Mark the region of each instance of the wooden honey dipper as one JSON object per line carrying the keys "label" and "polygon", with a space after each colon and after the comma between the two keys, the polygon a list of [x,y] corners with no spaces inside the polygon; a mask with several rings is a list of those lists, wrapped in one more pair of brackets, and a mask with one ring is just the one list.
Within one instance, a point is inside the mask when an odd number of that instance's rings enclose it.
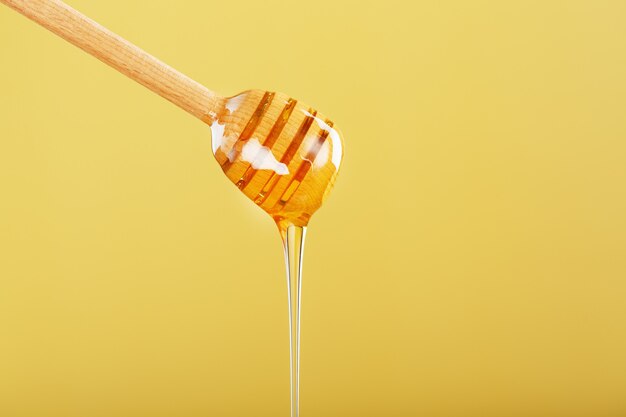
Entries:
{"label": "wooden honey dipper", "polygon": [[0,0],[4,4],[10,7],[158,94],[211,126],[214,155],[227,177],[251,199],[273,217],[278,224],[305,226],[311,216],[321,205],[334,183],[342,157],[342,139],[332,122],[312,108],[283,94],[258,90],[251,90],[229,98],[219,96],[202,85],[170,67],[149,54],[58,0]]}
{"label": "wooden honey dipper", "polygon": [[335,181],[343,155],[342,139],[332,122],[312,108],[284,94],[258,90],[250,90],[229,98],[220,97],[200,84],[170,67],[58,0],[0,0],[4,4],[14,9],[170,101],[211,126],[212,134],[212,146],[213,152],[224,173],[241,191],[272,216],[280,230],[285,252],[289,300],[291,403],[291,417],[299,416],[299,394],[300,312],[302,257],[306,227],[311,216],[321,205]]}

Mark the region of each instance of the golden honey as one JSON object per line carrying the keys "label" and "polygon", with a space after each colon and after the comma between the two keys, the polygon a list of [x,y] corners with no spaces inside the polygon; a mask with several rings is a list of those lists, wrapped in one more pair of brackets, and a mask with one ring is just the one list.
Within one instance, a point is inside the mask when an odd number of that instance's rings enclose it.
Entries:
{"label": "golden honey", "polygon": [[314,212],[320,207],[334,183],[343,155],[342,139],[333,122],[320,114],[312,108],[280,93],[252,90],[227,99],[219,113],[212,113],[207,120],[212,129],[212,147],[215,157],[226,175],[242,192],[269,214],[278,224],[283,222],[299,226],[305,226]]}

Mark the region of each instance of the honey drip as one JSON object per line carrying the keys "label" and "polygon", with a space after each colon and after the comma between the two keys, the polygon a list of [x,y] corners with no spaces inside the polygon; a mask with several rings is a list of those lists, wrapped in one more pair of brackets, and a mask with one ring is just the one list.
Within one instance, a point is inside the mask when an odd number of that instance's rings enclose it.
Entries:
{"label": "honey drip", "polygon": [[288,224],[279,224],[279,228],[283,243],[286,267],[289,311],[290,360],[290,382],[291,404],[291,417],[299,417],[300,355],[300,322],[301,300],[302,278],[302,267],[304,244],[306,233],[306,227],[296,226]]}
{"label": "honey drip", "polygon": [[343,155],[342,139],[333,122],[319,114],[316,110],[280,93],[251,90],[225,100],[219,113],[208,114],[205,121],[211,126],[213,152],[224,173],[243,193],[272,217],[278,226],[283,243],[287,275],[290,336],[291,417],[299,417],[300,357],[300,318],[303,250],[308,221],[327,196],[335,181]]}

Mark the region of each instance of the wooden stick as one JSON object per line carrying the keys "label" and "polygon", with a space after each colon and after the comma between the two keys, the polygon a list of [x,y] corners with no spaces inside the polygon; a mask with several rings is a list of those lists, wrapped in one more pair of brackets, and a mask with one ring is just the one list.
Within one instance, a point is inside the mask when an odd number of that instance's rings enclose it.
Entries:
{"label": "wooden stick", "polygon": [[211,111],[217,111],[221,98],[200,84],[176,70],[58,0],[0,0],[4,4],[15,10],[122,73],[153,91],[199,119],[203,119]]}

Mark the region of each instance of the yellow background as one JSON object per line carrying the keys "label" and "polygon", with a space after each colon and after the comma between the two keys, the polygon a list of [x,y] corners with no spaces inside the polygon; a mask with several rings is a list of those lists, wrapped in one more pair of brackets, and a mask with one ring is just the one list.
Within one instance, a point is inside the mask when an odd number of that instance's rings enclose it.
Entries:
{"label": "yellow background", "polygon": [[[71,5],[217,92],[230,95],[248,88],[279,90],[312,104],[337,121],[346,138],[346,156],[335,190],[310,225],[305,257],[302,352],[302,416],[355,417],[622,416],[626,414],[626,9],[624,1],[338,1],[72,1]],[[247,200],[223,175],[211,154],[209,127],[5,7],[0,8],[0,415],[9,417],[288,416],[288,349],[286,292],[280,239],[269,217]]]}

